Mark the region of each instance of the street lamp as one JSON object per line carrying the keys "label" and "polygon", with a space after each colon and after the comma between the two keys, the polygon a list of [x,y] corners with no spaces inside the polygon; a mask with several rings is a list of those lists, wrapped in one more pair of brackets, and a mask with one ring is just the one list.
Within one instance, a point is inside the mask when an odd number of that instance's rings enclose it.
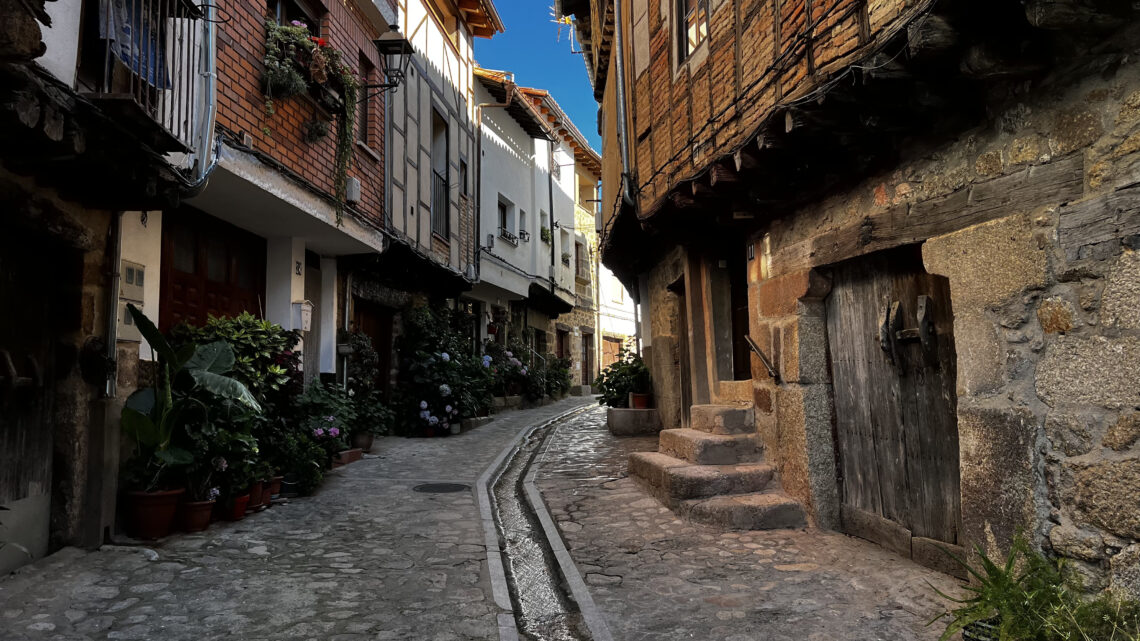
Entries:
{"label": "street lamp", "polygon": [[414,51],[412,44],[399,33],[398,25],[389,25],[389,30],[373,41],[380,56],[384,59],[387,82],[377,84],[363,85],[364,89],[374,89],[379,90],[368,94],[363,99],[382,93],[390,89],[394,91],[404,79]]}

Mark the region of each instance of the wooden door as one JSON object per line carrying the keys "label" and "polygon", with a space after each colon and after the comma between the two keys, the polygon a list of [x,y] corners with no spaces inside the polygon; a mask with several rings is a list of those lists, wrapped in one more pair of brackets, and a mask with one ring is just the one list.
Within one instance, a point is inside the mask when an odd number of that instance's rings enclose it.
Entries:
{"label": "wooden door", "polygon": [[833,288],[827,302],[827,328],[834,387],[843,527],[848,533],[870,539],[908,556],[915,541],[959,544],[960,518],[959,453],[956,420],[956,372],[952,312],[947,279],[924,272],[918,246],[848,261],[833,268]]}
{"label": "wooden door", "polygon": [[371,338],[373,348],[376,352],[378,357],[378,378],[375,388],[385,395],[389,394],[391,381],[393,337],[393,330],[395,310],[373,302],[355,298],[353,308],[353,328]]}
{"label": "wooden door", "polygon": [[266,247],[263,239],[222,221],[188,208],[183,208],[165,215],[163,219],[159,327],[164,331],[181,322],[201,326],[210,316],[227,317],[237,315],[244,311],[263,318],[265,283]]}
{"label": "wooden door", "polygon": [[593,367],[594,355],[594,334],[582,332],[582,352],[581,367],[582,385],[591,385],[594,381]]}

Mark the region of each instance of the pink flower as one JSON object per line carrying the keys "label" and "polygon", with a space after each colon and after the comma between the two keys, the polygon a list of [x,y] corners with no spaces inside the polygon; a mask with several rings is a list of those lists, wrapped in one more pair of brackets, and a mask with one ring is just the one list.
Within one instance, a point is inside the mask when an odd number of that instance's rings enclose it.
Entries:
{"label": "pink flower", "polygon": [[316,437],[323,437],[325,433],[324,429],[320,428],[318,428],[313,431],[313,435]]}
{"label": "pink flower", "polygon": [[339,428],[333,427],[328,430],[328,432],[331,437],[335,437],[339,436],[340,432]]}

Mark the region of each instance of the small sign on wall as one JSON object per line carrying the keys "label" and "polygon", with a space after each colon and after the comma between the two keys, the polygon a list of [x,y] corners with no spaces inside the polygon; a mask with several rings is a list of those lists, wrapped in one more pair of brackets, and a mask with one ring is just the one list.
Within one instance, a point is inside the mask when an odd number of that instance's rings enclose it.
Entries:
{"label": "small sign on wall", "polygon": [[306,332],[311,331],[313,304],[311,301],[305,300],[303,301],[296,301],[293,303],[294,317],[294,328]]}

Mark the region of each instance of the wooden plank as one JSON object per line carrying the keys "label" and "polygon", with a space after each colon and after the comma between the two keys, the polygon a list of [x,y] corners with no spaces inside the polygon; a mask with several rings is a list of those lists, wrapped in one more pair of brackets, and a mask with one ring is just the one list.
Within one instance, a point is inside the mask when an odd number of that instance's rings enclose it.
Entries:
{"label": "wooden plank", "polygon": [[878,544],[884,548],[907,558],[911,558],[911,534],[909,530],[896,523],[866,511],[845,505],[841,507],[841,520],[844,531],[849,534]]}
{"label": "wooden plank", "polygon": [[916,536],[911,538],[911,558],[917,563],[926,567],[963,579],[969,579],[968,573],[963,566],[953,559],[950,554],[965,560],[965,547],[950,544],[937,540]]}
{"label": "wooden plank", "polygon": [[1031,167],[1010,175],[975,184],[943,197],[890,208],[805,240],[787,244],[779,244],[772,261],[774,276],[837,262],[873,252],[918,242],[980,223],[1049,205],[1063,205],[1080,197],[1083,192],[1083,156],[1073,155],[1045,165]]}
{"label": "wooden plank", "polygon": [[1140,233],[1140,185],[1132,185],[1105,195],[1061,208],[1059,215],[1058,241],[1070,260],[1079,258],[1082,247],[1115,240]]}

